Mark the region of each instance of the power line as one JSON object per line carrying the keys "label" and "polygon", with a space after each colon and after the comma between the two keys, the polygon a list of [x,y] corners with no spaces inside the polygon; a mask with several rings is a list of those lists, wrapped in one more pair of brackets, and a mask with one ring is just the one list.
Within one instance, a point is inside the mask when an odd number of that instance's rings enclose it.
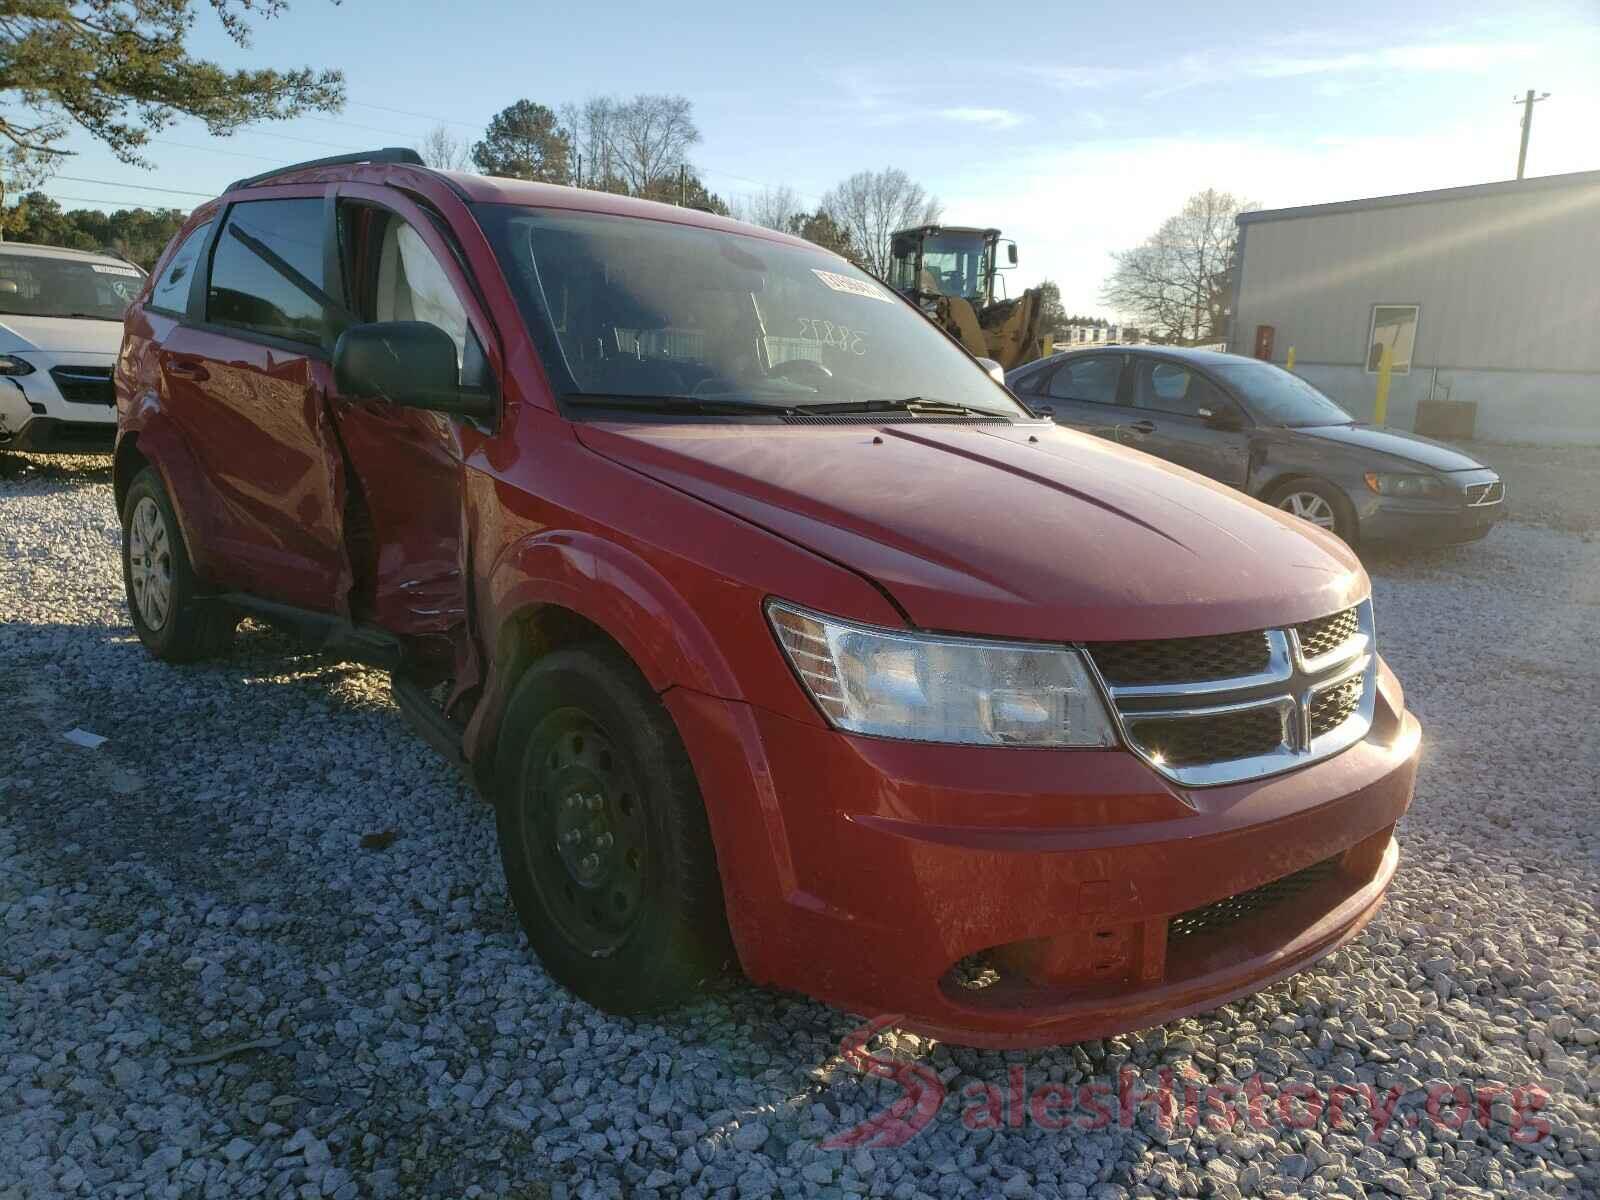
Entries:
{"label": "power line", "polygon": [[57,175],[52,178],[70,182],[117,188],[130,188],[135,190],[150,191],[207,198],[211,198],[215,193],[138,184],[129,182],[95,179],[62,175]]}
{"label": "power line", "polygon": [[129,207],[149,210],[146,200],[123,197],[115,198],[92,198],[84,197],[53,194],[49,197],[54,200],[95,205],[124,205]]}
{"label": "power line", "polygon": [[347,101],[351,105],[418,119],[434,121],[441,124],[456,125],[464,128],[481,129],[485,127],[486,122],[469,122],[444,118],[355,101]]}

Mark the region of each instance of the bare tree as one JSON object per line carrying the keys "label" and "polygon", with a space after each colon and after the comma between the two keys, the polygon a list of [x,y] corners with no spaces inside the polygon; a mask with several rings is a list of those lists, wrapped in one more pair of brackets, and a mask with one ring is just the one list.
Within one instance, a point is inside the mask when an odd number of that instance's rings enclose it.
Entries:
{"label": "bare tree", "polygon": [[640,94],[627,101],[610,101],[609,123],[610,169],[616,171],[634,195],[654,191],[686,165],[689,148],[702,139],[692,119],[692,103],[683,96],[659,94]]}
{"label": "bare tree", "polygon": [[774,188],[768,187],[742,198],[734,204],[733,213],[736,219],[779,231],[788,232],[794,217],[802,212],[798,196],[794,189],[785,185]]}
{"label": "bare tree", "polygon": [[574,181],[578,186],[607,191],[626,190],[614,167],[615,154],[613,148],[617,112],[621,103],[610,97],[594,95],[581,104],[565,103],[559,110],[561,126],[572,148],[574,157]]}
{"label": "bare tree", "polygon": [[470,162],[470,148],[466,139],[457,136],[442,125],[437,125],[421,140],[418,150],[426,165],[438,169],[456,171],[468,170]]}
{"label": "bare tree", "polygon": [[823,208],[838,226],[847,233],[864,268],[883,279],[888,274],[891,256],[891,237],[896,230],[937,221],[942,211],[940,203],[899,169],[887,168],[881,172],[864,171],[856,173],[838,185],[823,197]]}
{"label": "bare tree", "polygon": [[1170,341],[1192,343],[1220,340],[1224,335],[1237,237],[1237,215],[1256,206],[1228,193],[1209,189],[1190,196],[1179,213],[1167,219],[1156,233],[1136,248],[1112,254],[1116,265],[1102,290],[1102,299],[1123,314],[1136,319],[1144,330]]}

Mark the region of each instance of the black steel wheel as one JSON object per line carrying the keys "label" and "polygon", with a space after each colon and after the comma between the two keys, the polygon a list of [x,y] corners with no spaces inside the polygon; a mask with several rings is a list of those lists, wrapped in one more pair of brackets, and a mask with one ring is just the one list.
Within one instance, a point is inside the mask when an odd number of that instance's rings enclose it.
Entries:
{"label": "black steel wheel", "polygon": [[534,664],[517,684],[502,721],[495,766],[497,826],[508,888],[524,930],[547,970],[563,985],[600,1008],[621,1013],[651,1011],[682,1001],[724,973],[733,961],[714,849],[695,777],[671,718],[632,663],[609,643],[555,651]]}
{"label": "black steel wheel", "polygon": [[529,744],[535,771],[523,782],[522,853],[540,864],[531,874],[547,911],[571,943],[595,956],[610,954],[623,944],[640,915],[651,858],[649,831],[630,760],[584,710],[564,706],[541,720]]}

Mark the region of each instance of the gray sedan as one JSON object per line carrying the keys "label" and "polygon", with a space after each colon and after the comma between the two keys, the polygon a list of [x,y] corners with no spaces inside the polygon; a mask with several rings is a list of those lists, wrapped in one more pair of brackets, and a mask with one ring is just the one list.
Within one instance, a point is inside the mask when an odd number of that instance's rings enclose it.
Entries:
{"label": "gray sedan", "polygon": [[1484,537],[1504,512],[1504,486],[1496,472],[1461,451],[1419,435],[1361,423],[1309,383],[1267,362],[1213,351],[1129,346],[1067,352],[1018,367],[1006,375],[1007,385],[1034,411],[1049,411],[1058,423],[1107,438],[1194,470],[1333,531],[1353,545],[1387,542],[1455,543]]}

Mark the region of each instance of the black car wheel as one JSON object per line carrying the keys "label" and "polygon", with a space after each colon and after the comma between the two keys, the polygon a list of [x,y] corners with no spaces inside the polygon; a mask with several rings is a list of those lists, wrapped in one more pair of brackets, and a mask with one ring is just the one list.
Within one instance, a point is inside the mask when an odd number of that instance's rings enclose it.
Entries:
{"label": "black car wheel", "polygon": [[1354,547],[1358,537],[1358,520],[1353,507],[1341,490],[1324,481],[1310,478],[1302,478],[1288,481],[1276,488],[1268,501],[1276,507],[1335,534]]}
{"label": "black car wheel", "polygon": [[620,1013],[650,1011],[681,1001],[724,972],[732,956],[713,844],[694,773],[670,717],[632,663],[611,645],[592,644],[553,653],[535,663],[518,684],[502,722],[496,771],[498,837],[510,895],[531,944],[554,979],[599,1008]]}

